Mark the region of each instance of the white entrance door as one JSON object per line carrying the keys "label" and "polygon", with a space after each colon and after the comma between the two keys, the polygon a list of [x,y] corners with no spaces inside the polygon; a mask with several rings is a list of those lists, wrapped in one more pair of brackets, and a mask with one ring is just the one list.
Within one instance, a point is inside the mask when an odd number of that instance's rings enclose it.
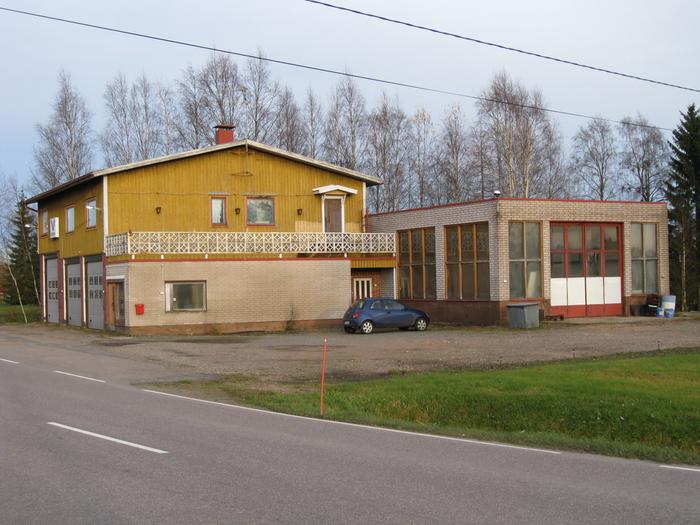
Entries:
{"label": "white entrance door", "polygon": [[354,300],[358,300],[367,298],[371,297],[372,291],[372,278],[353,278],[353,290]]}

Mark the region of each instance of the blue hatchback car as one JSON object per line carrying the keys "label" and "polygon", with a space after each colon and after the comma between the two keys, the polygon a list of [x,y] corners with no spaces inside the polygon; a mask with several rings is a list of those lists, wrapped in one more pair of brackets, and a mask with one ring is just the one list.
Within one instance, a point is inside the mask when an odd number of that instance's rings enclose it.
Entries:
{"label": "blue hatchback car", "polygon": [[351,305],[344,315],[344,328],[346,332],[351,333],[359,331],[364,334],[371,334],[375,329],[386,328],[397,328],[406,330],[412,327],[419,331],[426,330],[430,322],[429,317],[426,313],[420,310],[409,308],[398,302],[391,299],[377,298],[365,298],[357,301]]}

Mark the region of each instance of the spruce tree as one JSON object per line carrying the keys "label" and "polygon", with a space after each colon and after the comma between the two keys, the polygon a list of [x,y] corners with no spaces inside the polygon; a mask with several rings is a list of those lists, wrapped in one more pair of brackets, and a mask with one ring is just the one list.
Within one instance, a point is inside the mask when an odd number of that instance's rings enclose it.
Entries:
{"label": "spruce tree", "polygon": [[19,304],[18,289],[23,304],[38,304],[38,265],[37,242],[35,218],[26,208],[24,204],[20,199],[10,220],[11,234],[8,245],[8,262],[12,275],[17,282],[16,286],[9,274],[5,283],[6,297],[6,302],[13,304]]}
{"label": "spruce tree", "polygon": [[[669,144],[671,149],[670,172],[669,182],[667,186],[667,197],[671,206],[670,217],[670,226],[672,258],[670,271],[677,276],[675,280],[678,284],[681,298],[687,297],[688,304],[697,307],[700,294],[700,114],[693,103],[682,116],[681,122],[673,132],[673,139]],[[680,282],[680,276],[684,277],[684,282]]]}

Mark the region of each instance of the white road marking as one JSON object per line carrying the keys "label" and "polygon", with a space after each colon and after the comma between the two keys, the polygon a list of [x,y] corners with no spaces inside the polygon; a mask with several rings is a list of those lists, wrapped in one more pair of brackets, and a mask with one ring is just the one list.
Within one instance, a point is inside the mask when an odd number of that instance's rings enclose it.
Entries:
{"label": "white road marking", "polygon": [[55,422],[47,422],[47,424],[53,426],[79,433],[93,437],[140,449],[160,454],[167,454],[167,451],[154,448],[123,440],[104,435],[91,432]]}
{"label": "white road marking", "polygon": [[96,382],[104,383],[107,381],[100,379],[98,379],[80,375],[70,373],[57,370],[52,371],[55,373],[64,375],[78,378]]}
{"label": "white road marking", "polygon": [[662,468],[671,469],[685,471],[697,472],[700,473],[700,468],[694,468],[684,467],[669,465],[660,465],[658,466]]}
{"label": "white road marking", "polygon": [[19,362],[7,359],[1,358],[0,357],[0,361],[1,361],[13,364],[19,364]]}
{"label": "white road marking", "polygon": [[220,402],[206,400],[159,391],[146,389],[141,389],[146,392],[203,403],[239,409],[254,412],[323,423],[339,425],[408,435],[480,445],[521,450],[557,455],[562,453],[558,451],[521,446],[511,445],[501,443],[438,435],[407,431],[382,427],[378,427],[347,422],[322,419],[283,413]]}

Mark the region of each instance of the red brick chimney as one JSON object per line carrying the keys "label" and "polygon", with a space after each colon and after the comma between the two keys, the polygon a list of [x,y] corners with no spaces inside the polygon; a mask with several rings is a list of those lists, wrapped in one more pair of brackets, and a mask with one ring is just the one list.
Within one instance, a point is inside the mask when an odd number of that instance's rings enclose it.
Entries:
{"label": "red brick chimney", "polygon": [[217,145],[232,142],[234,142],[234,125],[216,125],[215,128],[215,140]]}

